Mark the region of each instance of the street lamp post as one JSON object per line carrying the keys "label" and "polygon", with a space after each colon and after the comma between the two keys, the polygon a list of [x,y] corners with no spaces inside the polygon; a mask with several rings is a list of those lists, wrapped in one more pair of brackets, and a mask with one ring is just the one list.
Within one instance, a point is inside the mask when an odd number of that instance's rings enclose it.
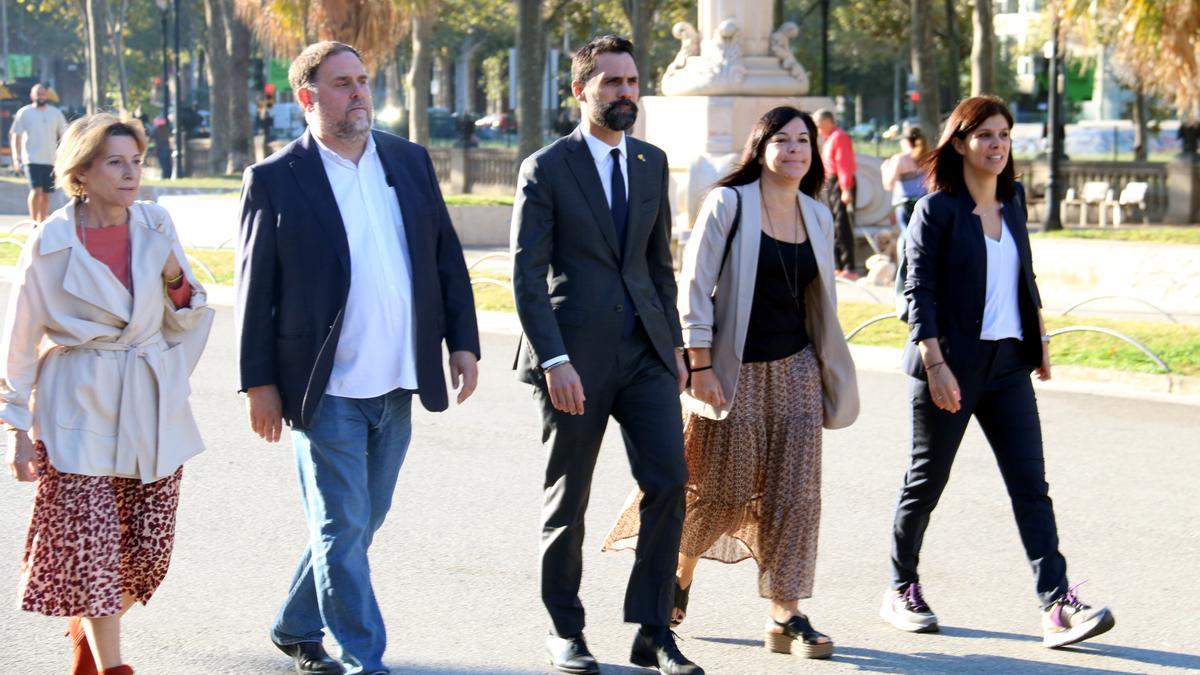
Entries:
{"label": "street lamp post", "polygon": [[1048,178],[1046,192],[1046,204],[1043,231],[1061,230],[1062,226],[1060,209],[1061,205],[1059,198],[1061,179],[1061,166],[1063,155],[1063,139],[1058,132],[1061,127],[1062,113],[1058,82],[1061,68],[1060,37],[1060,24],[1057,12],[1053,21],[1052,38],[1049,48],[1049,93],[1047,113],[1047,133],[1049,141],[1048,165]]}
{"label": "street lamp post", "polygon": [[174,12],[174,37],[175,99],[176,120],[175,131],[175,148],[173,178],[178,180],[183,174],[183,166],[184,152],[182,126],[181,83],[180,52],[181,43],[180,32],[180,0],[174,0],[173,4]]}

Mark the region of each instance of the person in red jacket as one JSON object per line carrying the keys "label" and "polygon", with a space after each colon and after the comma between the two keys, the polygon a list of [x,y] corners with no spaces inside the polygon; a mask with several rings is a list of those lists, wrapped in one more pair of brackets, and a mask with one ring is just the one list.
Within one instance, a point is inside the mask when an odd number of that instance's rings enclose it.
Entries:
{"label": "person in red jacket", "polygon": [[837,277],[852,280],[857,279],[854,245],[853,216],[856,193],[856,184],[855,180],[856,164],[852,140],[848,133],[838,127],[833,111],[821,108],[814,115],[820,136],[823,140],[821,152],[823,164],[827,169],[828,180],[826,193],[829,207],[833,214],[835,223],[835,261]]}

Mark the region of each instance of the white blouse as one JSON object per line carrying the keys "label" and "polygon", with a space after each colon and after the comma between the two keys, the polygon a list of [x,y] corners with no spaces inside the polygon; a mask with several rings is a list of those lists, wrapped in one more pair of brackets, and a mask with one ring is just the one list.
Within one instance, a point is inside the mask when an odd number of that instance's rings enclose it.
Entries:
{"label": "white blouse", "polygon": [[1009,338],[1023,339],[1018,302],[1018,285],[1021,265],[1016,244],[1005,221],[1001,217],[1001,236],[997,242],[984,234],[986,253],[986,287],[985,304],[980,339],[993,341]]}

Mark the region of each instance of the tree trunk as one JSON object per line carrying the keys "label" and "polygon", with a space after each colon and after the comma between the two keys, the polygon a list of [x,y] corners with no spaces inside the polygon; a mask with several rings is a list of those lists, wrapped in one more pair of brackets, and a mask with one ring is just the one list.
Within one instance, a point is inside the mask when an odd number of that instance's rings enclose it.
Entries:
{"label": "tree trunk", "polygon": [[412,21],[412,63],[406,79],[409,108],[409,141],[423,145],[429,145],[428,95],[431,78],[431,43],[434,17],[426,13],[414,3]]}
{"label": "tree trunk", "polygon": [[249,79],[251,39],[250,30],[235,13],[232,0],[222,0],[227,19],[230,58],[229,63],[229,82],[234,83],[230,93],[229,104],[230,112],[229,157],[225,170],[225,174],[240,174],[244,168],[251,164],[253,149],[253,130],[248,83]]}
{"label": "tree trunk", "polygon": [[517,0],[517,33],[518,105],[517,110],[518,132],[518,159],[522,160],[540,148],[543,143],[543,127],[542,94],[545,52],[542,29],[541,0]]}
{"label": "tree trunk", "polygon": [[124,56],[124,41],[123,32],[127,8],[128,0],[120,0],[116,16],[113,16],[111,4],[106,7],[106,23],[110,44],[116,61],[118,81],[118,108],[123,114],[129,110],[128,99],[127,72]]}
{"label": "tree trunk", "polygon": [[1134,131],[1134,160],[1141,162],[1147,161],[1148,122],[1147,118],[1146,97],[1143,85],[1139,81],[1135,87],[1135,98],[1132,112]]}
{"label": "tree trunk", "polygon": [[434,70],[438,85],[435,100],[435,106],[450,111],[454,111],[454,79],[453,75],[454,65],[448,49],[441,49],[436,55],[434,62]]}
{"label": "tree trunk", "polygon": [[975,96],[994,93],[995,89],[992,0],[975,0],[973,16],[973,37],[971,59],[971,95]]}
{"label": "tree trunk", "polygon": [[[230,110],[228,95],[230,79],[229,58],[225,14],[223,10],[224,0],[204,0],[205,19],[207,26],[207,74],[210,102],[210,146],[207,169],[210,175],[222,175],[225,171],[229,160]],[[177,111],[177,121],[182,118]]]}
{"label": "tree trunk", "polygon": [[657,4],[656,0],[624,0],[623,5],[624,10],[631,27],[631,39],[633,43],[634,52],[633,56],[638,68],[639,86],[639,96],[646,96],[653,95],[656,90],[655,83],[652,76],[653,70],[650,60],[650,52],[651,34],[653,27],[653,15]]}
{"label": "tree trunk", "polygon": [[944,4],[947,24],[947,51],[949,56],[950,78],[948,90],[952,104],[956,104],[960,98],[961,77],[960,73],[961,59],[961,41],[958,27],[957,14],[955,8],[955,0],[945,0]]}
{"label": "tree trunk", "polygon": [[917,108],[921,128],[927,138],[938,139],[940,124],[940,101],[935,54],[935,50],[931,48],[933,35],[930,19],[930,0],[912,0],[910,35],[910,51],[913,77],[916,83],[916,91],[919,97]]}
{"label": "tree trunk", "polygon": [[86,103],[88,113],[93,114],[104,109],[106,102],[105,98],[107,62],[103,47],[102,33],[106,25],[107,5],[106,0],[83,0],[84,12],[87,34],[88,85],[91,91]]}
{"label": "tree trunk", "polygon": [[401,82],[399,74],[399,65],[398,60],[394,59],[384,66],[384,108],[395,108],[401,106]]}

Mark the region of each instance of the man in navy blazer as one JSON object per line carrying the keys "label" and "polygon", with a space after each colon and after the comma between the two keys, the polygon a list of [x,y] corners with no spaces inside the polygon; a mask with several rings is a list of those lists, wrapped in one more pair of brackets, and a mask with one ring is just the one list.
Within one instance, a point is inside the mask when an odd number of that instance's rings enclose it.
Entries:
{"label": "man in navy blazer", "polygon": [[[290,425],[310,538],[270,634],[274,644],[294,659],[298,673],[388,673],[382,661],[387,636],[370,581],[367,551],[390,506],[395,483],[411,437],[411,399],[414,392],[429,411],[443,411],[449,404],[441,358],[443,340],[448,346],[450,375],[460,404],[475,390],[480,346],[468,272],[426,149],[398,137],[371,129],[372,107],[368,76],[356,49],[337,42],[310,44],[291,65],[289,78],[310,128],[304,135],[271,157],[245,170],[236,278],[240,378],[253,431],[269,442],[278,442],[285,420]],[[340,662],[327,655],[321,643],[327,628],[342,647]]]}

